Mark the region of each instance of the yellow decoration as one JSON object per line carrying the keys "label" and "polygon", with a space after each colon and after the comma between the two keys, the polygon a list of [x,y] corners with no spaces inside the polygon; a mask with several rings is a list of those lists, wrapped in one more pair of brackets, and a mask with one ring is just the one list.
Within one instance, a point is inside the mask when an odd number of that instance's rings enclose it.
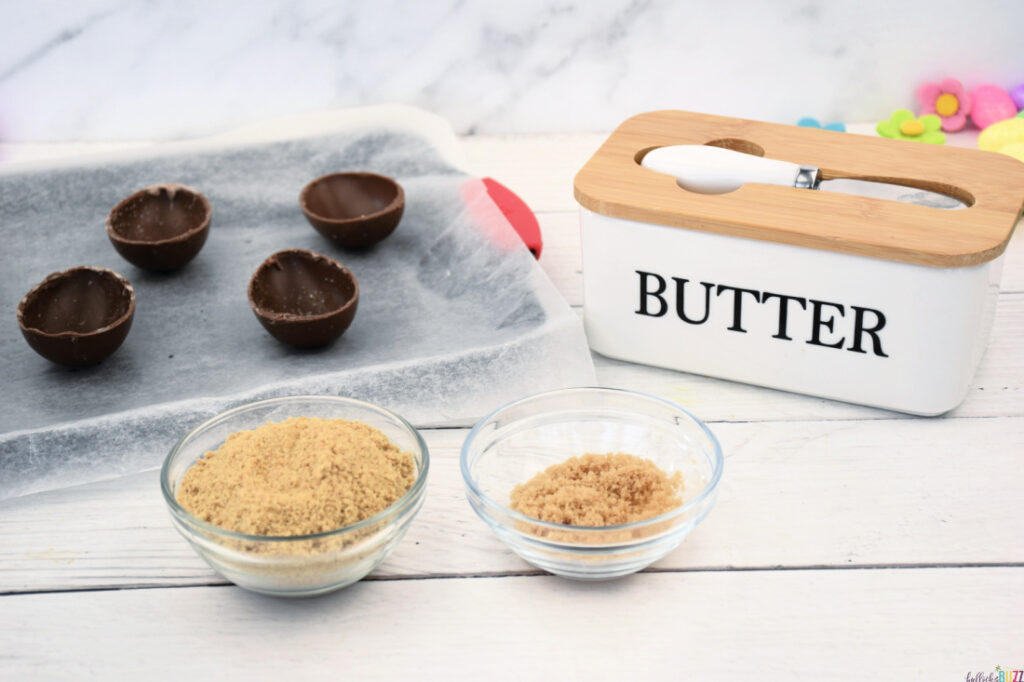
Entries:
{"label": "yellow decoration", "polygon": [[941,116],[946,117],[951,116],[959,110],[959,101],[955,94],[945,93],[939,96],[935,102],[935,111]]}
{"label": "yellow decoration", "polygon": [[911,137],[915,137],[921,135],[924,131],[924,127],[923,123],[915,119],[905,121],[900,124],[900,132],[904,135]]}
{"label": "yellow decoration", "polygon": [[1003,146],[997,151],[1002,154],[1008,155],[1021,161],[1024,162],[1024,142],[1016,142]]}
{"label": "yellow decoration", "polygon": [[981,132],[978,139],[978,147],[983,150],[990,151],[999,151],[1004,147],[1010,144],[1024,141],[1024,118],[1012,118],[991,124]]}

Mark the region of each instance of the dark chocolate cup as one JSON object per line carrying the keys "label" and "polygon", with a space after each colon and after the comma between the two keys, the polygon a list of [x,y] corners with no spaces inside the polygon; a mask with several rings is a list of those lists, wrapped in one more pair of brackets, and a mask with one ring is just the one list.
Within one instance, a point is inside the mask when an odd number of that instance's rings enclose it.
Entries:
{"label": "dark chocolate cup", "polygon": [[341,246],[349,248],[365,248],[380,242],[391,234],[399,224],[404,210],[405,196],[402,186],[390,177],[366,172],[345,172],[326,175],[316,179],[304,187],[299,196],[299,205],[310,224],[321,234]]}
{"label": "dark chocolate cup", "polygon": [[171,271],[183,267],[197,255],[207,240],[211,218],[211,207],[206,197],[192,188],[175,184],[157,184],[141,190],[119,202],[109,214],[106,223],[107,234],[115,249],[127,260],[140,268],[156,271]]}
{"label": "dark chocolate cup", "polygon": [[17,318],[22,334],[32,349],[51,362],[72,366],[84,366],[99,363],[120,347],[130,330],[135,310],[135,296],[133,288],[126,278],[109,269],[97,267],[78,267],[51,274],[27,293],[17,307]]}
{"label": "dark chocolate cup", "polygon": [[322,346],[333,341],[346,331],[353,321],[358,306],[359,288],[355,276],[343,265],[323,255],[300,249],[289,249],[272,254],[254,272],[248,287],[248,299],[254,313],[265,329],[278,340],[293,346],[306,348]]}

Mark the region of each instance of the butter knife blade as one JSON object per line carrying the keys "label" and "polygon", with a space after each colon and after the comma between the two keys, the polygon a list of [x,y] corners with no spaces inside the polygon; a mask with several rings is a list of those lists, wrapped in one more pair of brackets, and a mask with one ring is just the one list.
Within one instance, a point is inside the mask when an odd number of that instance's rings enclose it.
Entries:
{"label": "butter knife blade", "polygon": [[844,178],[819,181],[816,188],[823,191],[891,200],[920,205],[929,207],[953,210],[967,208],[967,204],[949,195],[902,185],[873,181]]}

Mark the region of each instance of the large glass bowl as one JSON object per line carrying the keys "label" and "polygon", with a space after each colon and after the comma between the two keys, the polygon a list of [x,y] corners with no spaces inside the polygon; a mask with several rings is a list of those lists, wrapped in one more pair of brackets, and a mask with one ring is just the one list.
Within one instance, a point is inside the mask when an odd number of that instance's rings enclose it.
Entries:
{"label": "large glass bowl", "polygon": [[[558,575],[581,580],[600,580],[623,576],[642,569],[671,551],[711,511],[723,469],[723,455],[718,441],[705,424],[685,410],[659,398],[634,392],[600,388],[576,388],[549,392],[519,400],[496,410],[477,424],[467,436],[459,459],[468,499],[476,512],[515,553],[534,566]],[[544,522],[511,510],[509,504],[512,489],[550,466],[587,453],[626,453],[649,459],[670,475],[681,471],[684,480],[683,505],[664,514],[640,522],[604,527],[583,527]]]}
{"label": "large glass bowl", "polygon": [[[429,464],[428,449],[417,430],[400,416],[377,406],[351,399],[327,396],[296,396],[271,399],[244,405],[221,414],[197,427],[174,446],[164,463],[161,473],[161,487],[175,526],[203,559],[222,576],[243,588],[262,593],[280,596],[309,596],[342,588],[362,578],[377,566],[396,546],[422,505]],[[298,416],[353,420],[364,422],[380,430],[401,450],[413,453],[416,466],[416,478],[409,490],[392,505],[371,517],[349,526],[318,534],[297,536],[263,536],[238,533],[209,524],[184,509],[176,500],[176,491],[189,467],[203,454],[221,446],[230,434]]]}

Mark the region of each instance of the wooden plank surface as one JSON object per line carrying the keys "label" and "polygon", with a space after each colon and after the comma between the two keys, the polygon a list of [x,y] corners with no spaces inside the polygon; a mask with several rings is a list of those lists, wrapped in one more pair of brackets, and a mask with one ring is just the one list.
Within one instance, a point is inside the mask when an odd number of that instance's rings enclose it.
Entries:
{"label": "wooden plank surface", "polygon": [[[1018,465],[1024,449],[1024,417],[981,419],[713,423],[727,459],[716,510],[681,546],[654,566],[660,569],[747,569],[771,567],[994,564],[1024,564],[1024,542],[1007,542],[1007,538],[1024,539],[1024,515],[1008,514],[993,522],[992,509],[1013,509],[1024,486],[1024,468]],[[12,592],[223,583],[172,529],[154,470],[131,478],[36,495],[0,504],[0,592]],[[426,503],[401,544],[375,574],[379,577],[405,577],[513,574],[534,570],[506,548],[476,516],[466,501],[457,457],[467,429],[425,431],[432,462]]]}
{"label": "wooden plank surface", "polygon": [[[123,479],[0,502],[0,666],[0,678],[220,676],[251,679],[310,676],[495,678],[710,679],[756,675],[769,679],[964,679],[965,674],[1018,667],[1024,628],[1016,615],[1024,605],[1024,516],[1016,513],[1024,477],[1024,240],[1018,233],[1008,245],[992,339],[966,402],[949,416],[925,419],[595,357],[600,384],[646,391],[677,402],[710,422],[726,453],[726,468],[718,504],[703,525],[650,572],[610,583],[583,585],[537,574],[496,539],[466,503],[456,460],[466,429],[425,431],[434,461],[424,508],[395,552],[370,579],[325,598],[295,602],[262,598],[225,585],[172,529],[152,471]],[[573,306],[582,305],[578,221],[571,178],[607,136],[602,134],[467,137],[464,147],[473,168],[510,186],[538,213],[546,245],[541,265]]]}
{"label": "wooden plank surface", "polygon": [[1019,667],[1024,624],[1015,608],[1024,598],[1019,569],[943,569],[717,572],[642,574],[614,582],[581,584],[546,576],[363,582],[324,598],[288,601],[256,596],[234,588],[201,587],[10,596],[4,598],[0,612],[0,674],[9,679],[214,679],[707,680],[733,679],[896,680],[964,680],[967,673]]}

